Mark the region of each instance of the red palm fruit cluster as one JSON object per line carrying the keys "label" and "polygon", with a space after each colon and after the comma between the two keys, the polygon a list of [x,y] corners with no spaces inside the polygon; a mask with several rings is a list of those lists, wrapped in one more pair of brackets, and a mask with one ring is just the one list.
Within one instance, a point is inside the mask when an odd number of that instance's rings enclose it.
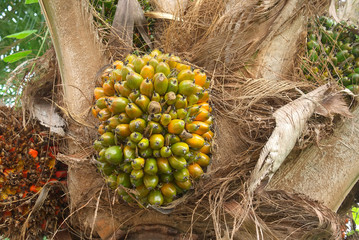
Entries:
{"label": "red palm fruit cluster", "polygon": [[23,226],[31,211],[31,216],[26,225],[26,236],[31,238],[44,236],[48,233],[53,231],[59,225],[60,213],[66,205],[66,200],[63,196],[63,191],[59,188],[55,187],[51,187],[40,208],[33,212],[33,207],[37,198],[45,185],[54,185],[53,182],[62,181],[66,181],[66,167],[57,162],[55,156],[57,151],[57,147],[54,139],[50,137],[49,133],[38,124],[33,122],[25,127],[22,124],[22,118],[20,113],[6,107],[1,107],[0,110],[0,215],[0,235],[5,237],[9,236],[15,239],[21,232],[20,230]]}
{"label": "red palm fruit cluster", "polygon": [[[163,53],[157,49],[148,54],[139,57],[133,54],[128,55],[124,61],[115,61],[112,68],[105,69],[101,78],[101,85],[94,90],[95,103],[92,109],[93,115],[101,121],[98,131],[101,135],[99,139],[95,141],[94,146],[98,153],[98,167],[105,177],[110,187],[117,190],[119,194],[125,201],[130,202],[135,199],[143,205],[163,205],[171,202],[193,187],[193,182],[203,176],[210,161],[213,118],[211,114],[212,109],[209,104],[209,89],[210,81],[203,70],[193,69],[188,65],[183,63],[178,56]],[[132,188],[136,191],[127,191]]]}

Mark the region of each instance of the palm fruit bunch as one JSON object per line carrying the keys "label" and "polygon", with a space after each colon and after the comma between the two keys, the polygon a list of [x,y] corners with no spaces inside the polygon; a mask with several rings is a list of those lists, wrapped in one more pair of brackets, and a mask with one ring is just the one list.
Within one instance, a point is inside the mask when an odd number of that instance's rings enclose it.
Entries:
{"label": "palm fruit bunch", "polygon": [[[1,205],[0,228],[0,236],[9,237],[13,239],[21,239],[17,234],[21,234],[21,229],[33,208],[38,194],[46,183],[66,179],[66,170],[59,170],[65,166],[59,167],[54,156],[57,150],[53,140],[49,137],[49,133],[37,124],[28,125],[25,129],[22,125],[22,120],[21,113],[12,110],[6,107],[0,107],[0,201]],[[42,237],[51,232],[53,233],[58,225],[58,219],[62,210],[66,205],[65,199],[60,196],[64,193],[58,189],[52,188],[42,206],[36,212],[32,213],[30,218],[26,227],[26,238],[33,239]]]}
{"label": "palm fruit bunch", "polygon": [[318,18],[315,22],[310,24],[309,27],[307,41],[307,56],[309,61],[305,62],[302,66],[303,71],[307,79],[314,80],[315,78],[324,80],[331,77],[350,90],[354,93],[359,93],[359,41],[358,28],[353,25],[350,26],[345,22],[336,23],[333,19],[323,16]]}
{"label": "palm fruit bunch", "polygon": [[209,97],[209,80],[203,70],[197,69],[192,70],[190,66],[183,63],[178,56],[163,53],[156,49],[149,54],[138,56],[130,54],[123,61],[115,61],[112,68],[105,69],[101,78],[101,87],[95,87],[94,94],[96,100],[92,110],[93,115],[101,121],[97,131],[102,135],[93,144],[98,153],[98,167],[105,177],[110,187],[117,190],[121,198],[128,202],[135,200],[142,205],[157,205],[168,204],[192,187],[192,181],[202,176],[210,162],[210,151],[213,134],[211,127],[213,123],[212,110],[208,103]]}

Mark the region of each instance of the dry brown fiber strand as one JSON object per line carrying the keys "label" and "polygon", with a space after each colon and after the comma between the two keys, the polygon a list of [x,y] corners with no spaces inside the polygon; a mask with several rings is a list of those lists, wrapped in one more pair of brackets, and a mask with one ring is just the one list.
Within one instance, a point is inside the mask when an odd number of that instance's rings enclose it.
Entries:
{"label": "dry brown fiber strand", "polygon": [[[206,69],[212,80],[212,102],[216,119],[214,151],[212,164],[207,176],[197,184],[195,192],[178,205],[170,215],[174,219],[190,225],[195,233],[202,234],[201,230],[213,230],[213,235],[219,238],[224,234],[225,221],[230,229],[242,226],[242,231],[252,232],[250,228],[256,225],[270,236],[276,236],[279,240],[283,235],[295,240],[300,235],[309,234],[319,228],[327,231],[327,236],[335,236],[339,233],[336,225],[327,228],[323,222],[329,226],[337,221],[330,211],[317,204],[286,193],[272,192],[249,197],[245,190],[245,183],[249,176],[250,170],[253,169],[260,149],[270,135],[274,125],[272,114],[276,109],[286,104],[300,95],[294,88],[308,90],[314,88],[310,83],[287,80],[273,80],[245,78],[237,72],[246,64],[251,64],[254,53],[266,44],[266,37],[271,36],[277,29],[269,28],[280,12],[289,1],[268,1],[265,5],[255,1],[224,2],[225,1],[206,1],[190,2],[184,14],[178,13],[178,17],[184,21],[162,22],[161,27],[163,31],[159,46],[167,52],[176,53],[187,60]],[[137,222],[139,213],[145,210],[115,206],[113,212],[119,222],[130,219],[122,224],[128,228]],[[231,198],[239,202],[245,214],[234,217],[234,221],[226,212],[226,204]],[[194,208],[196,208],[194,215],[203,221],[192,222],[191,218]],[[298,12],[304,15],[308,9],[304,3]],[[310,4],[321,7],[325,1],[317,1]],[[253,31],[260,31],[256,39],[251,38]],[[282,216],[280,219],[271,218],[272,215]],[[285,211],[286,207],[296,206],[289,211]],[[243,224],[249,220],[248,227]],[[299,224],[291,229],[293,223]],[[284,206],[284,208],[278,208],[273,206]],[[296,210],[299,214],[293,214]],[[266,213],[263,209],[268,209]]]}

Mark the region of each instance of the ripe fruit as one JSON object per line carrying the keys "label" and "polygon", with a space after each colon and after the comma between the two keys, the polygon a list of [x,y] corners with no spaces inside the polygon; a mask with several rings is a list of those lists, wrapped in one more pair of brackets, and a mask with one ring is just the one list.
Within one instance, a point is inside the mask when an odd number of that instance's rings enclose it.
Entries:
{"label": "ripe fruit", "polygon": [[[158,50],[153,50],[150,54],[141,57],[132,54],[127,56],[124,65],[120,60],[113,63],[114,68],[105,70],[101,78],[101,86],[94,91],[96,102],[91,111],[101,122],[98,131],[102,135],[93,145],[98,154],[97,159],[99,163],[98,167],[103,174],[110,187],[118,190],[119,195],[124,201],[133,202],[135,198],[144,206],[149,204],[158,206],[169,203],[187,191],[192,188],[192,180],[200,178],[204,173],[210,161],[210,143],[214,133],[210,131],[213,120],[210,114],[212,110],[208,103],[209,95],[209,80],[203,70],[198,69],[192,70],[190,66],[182,63],[179,57],[169,54],[163,54]],[[137,188],[133,192],[124,188]]]}

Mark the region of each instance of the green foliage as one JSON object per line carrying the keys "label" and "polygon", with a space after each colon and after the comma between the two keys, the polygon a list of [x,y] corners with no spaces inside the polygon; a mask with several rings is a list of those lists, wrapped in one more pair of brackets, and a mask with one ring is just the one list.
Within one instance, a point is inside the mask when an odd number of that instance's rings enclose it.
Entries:
{"label": "green foliage", "polygon": [[46,24],[42,15],[38,0],[14,0],[10,1],[0,1],[0,55],[0,96],[5,103],[9,104],[14,102],[14,98],[21,92],[21,83],[24,82],[24,74],[15,78],[6,87],[5,84],[10,77],[10,73],[18,66],[22,63],[27,60],[43,54],[49,46],[49,39],[46,40],[45,33],[47,29]]}
{"label": "green foliage", "polygon": [[4,38],[10,38],[23,39],[27,37],[32,34],[37,32],[37,30],[26,30],[24,31],[23,31],[16,33],[5,36]]}
{"label": "green foliage", "polygon": [[8,56],[3,59],[3,61],[10,63],[12,63],[22,59],[29,55],[32,51],[30,50],[25,51],[17,52]]}

